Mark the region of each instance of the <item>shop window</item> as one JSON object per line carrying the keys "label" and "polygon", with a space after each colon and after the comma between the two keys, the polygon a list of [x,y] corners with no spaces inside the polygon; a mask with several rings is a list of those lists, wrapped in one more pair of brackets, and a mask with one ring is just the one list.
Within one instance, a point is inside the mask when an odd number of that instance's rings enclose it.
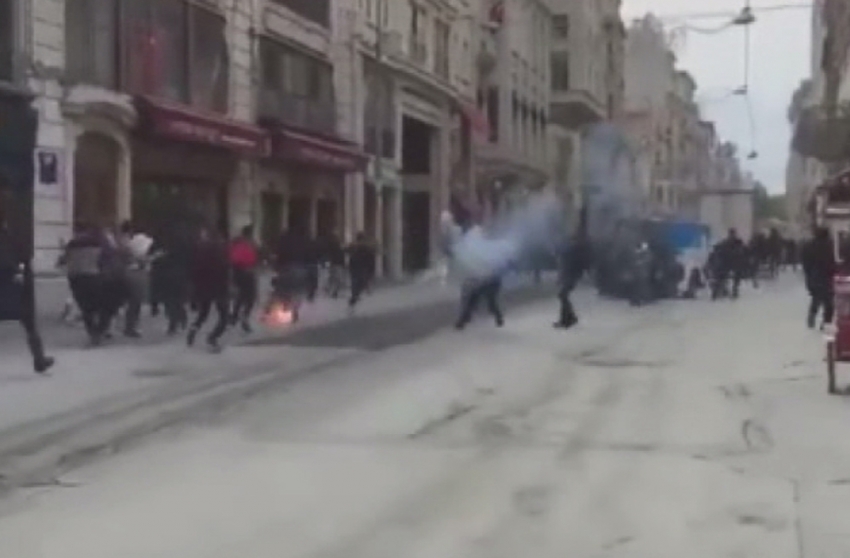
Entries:
{"label": "shop window", "polygon": [[11,81],[13,77],[14,47],[15,43],[14,28],[15,15],[13,3],[13,0],[0,0],[0,81]]}
{"label": "shop window", "polygon": [[288,212],[288,230],[299,234],[311,236],[312,200],[308,197],[302,197],[294,196],[288,199],[287,214]]}
{"label": "shop window", "polygon": [[223,113],[227,113],[229,76],[229,56],[225,32],[225,19],[210,11],[192,7],[190,11],[191,46],[190,67],[192,104],[200,108]]}
{"label": "shop window", "polygon": [[261,241],[264,248],[271,251],[275,248],[278,239],[283,229],[283,217],[284,199],[281,194],[273,192],[263,192],[261,196],[262,227],[261,234]]}
{"label": "shop window", "polygon": [[65,15],[66,73],[72,80],[113,89],[118,87],[118,0],[66,0]]}

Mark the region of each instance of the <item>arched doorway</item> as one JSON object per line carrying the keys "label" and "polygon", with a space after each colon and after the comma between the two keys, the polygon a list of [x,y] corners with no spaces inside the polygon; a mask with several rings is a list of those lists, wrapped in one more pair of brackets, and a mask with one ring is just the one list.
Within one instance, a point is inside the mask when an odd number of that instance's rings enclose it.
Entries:
{"label": "arched doorway", "polygon": [[85,132],[78,138],[74,158],[74,183],[73,214],[74,222],[103,225],[117,225],[117,204],[118,170],[120,154],[120,146],[116,140],[104,134],[93,132]]}

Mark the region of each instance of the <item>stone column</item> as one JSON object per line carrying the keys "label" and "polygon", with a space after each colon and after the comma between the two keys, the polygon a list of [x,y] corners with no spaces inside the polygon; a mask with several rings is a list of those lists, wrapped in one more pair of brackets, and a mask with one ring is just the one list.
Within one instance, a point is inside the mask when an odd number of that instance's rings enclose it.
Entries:
{"label": "stone column", "polygon": [[384,254],[387,253],[388,246],[387,245],[388,237],[384,228],[384,192],[384,183],[379,184],[376,182],[375,211],[376,216],[375,221],[375,229],[374,234],[378,247],[378,256],[376,266],[376,273],[378,277],[385,277],[386,270],[384,268]]}
{"label": "stone column", "polygon": [[253,201],[254,191],[252,183],[252,161],[243,160],[238,163],[233,177],[228,186],[228,226],[231,236],[248,224],[252,224],[253,218]]}
{"label": "stone column", "polygon": [[390,267],[389,273],[391,278],[397,279],[402,277],[403,271],[402,267],[403,249],[403,238],[402,229],[403,207],[403,191],[397,184],[392,193],[390,198],[391,204],[391,217],[390,222],[391,250],[389,259]]}
{"label": "stone column", "polygon": [[122,141],[118,143],[120,147],[118,156],[117,167],[116,202],[116,213],[119,223],[132,219],[132,154],[130,145],[128,141]]}

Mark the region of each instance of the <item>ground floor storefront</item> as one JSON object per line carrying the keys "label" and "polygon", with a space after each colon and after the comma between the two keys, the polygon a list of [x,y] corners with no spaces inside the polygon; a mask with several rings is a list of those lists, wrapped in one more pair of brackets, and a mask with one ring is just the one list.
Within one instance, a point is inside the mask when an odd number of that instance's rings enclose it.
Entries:
{"label": "ground floor storefront", "polygon": [[261,242],[267,247],[272,247],[283,230],[295,231],[313,238],[326,238],[332,235],[343,241],[352,238],[351,194],[346,189],[347,176],[364,172],[368,160],[358,145],[342,139],[277,124],[265,126],[271,139],[269,156],[258,164],[255,181],[257,214]]}

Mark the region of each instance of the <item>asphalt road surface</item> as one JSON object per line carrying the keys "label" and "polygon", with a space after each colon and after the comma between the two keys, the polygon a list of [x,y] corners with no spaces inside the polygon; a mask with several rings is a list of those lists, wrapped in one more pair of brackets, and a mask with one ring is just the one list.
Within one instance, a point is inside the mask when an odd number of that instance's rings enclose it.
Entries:
{"label": "asphalt road surface", "polygon": [[[64,474],[55,485],[20,491],[0,503],[0,555],[21,558],[96,558],[170,556],[185,558],[417,558],[624,557],[837,558],[850,555],[850,445],[845,442],[850,409],[842,398],[827,397],[820,335],[803,327],[804,296],[797,278],[787,277],[758,291],[746,290],[739,301],[665,303],[637,310],[613,301],[581,299],[582,323],[572,332],[552,330],[552,303],[516,308],[502,330],[483,320],[461,334],[445,327],[424,338],[399,334],[353,341],[349,331],[332,345],[353,347],[357,357],[308,375],[202,424],[164,433],[125,453]],[[357,330],[403,329],[379,322],[361,323]],[[305,334],[291,343],[319,343]]]}

